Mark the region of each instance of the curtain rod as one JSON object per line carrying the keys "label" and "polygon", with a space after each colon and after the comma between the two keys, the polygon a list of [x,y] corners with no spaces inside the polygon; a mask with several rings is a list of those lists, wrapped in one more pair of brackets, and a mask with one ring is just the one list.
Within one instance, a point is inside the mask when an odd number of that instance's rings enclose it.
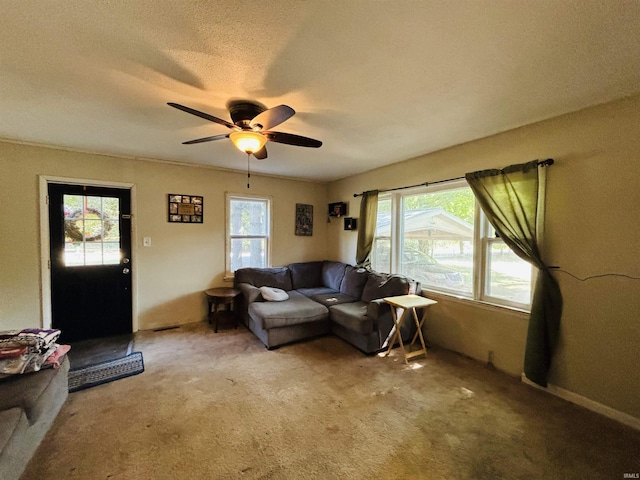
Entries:
{"label": "curtain rod", "polygon": [[[379,190],[379,193],[399,190],[413,188],[423,186],[427,186],[447,182],[464,179],[466,177],[462,176],[463,177],[458,177],[447,179],[431,182],[426,182],[418,184],[400,187]],[[546,167],[547,166],[553,165],[555,159],[549,158],[538,162],[538,166]],[[353,194],[353,197],[357,197],[361,196],[367,192],[363,192],[358,194]]]}

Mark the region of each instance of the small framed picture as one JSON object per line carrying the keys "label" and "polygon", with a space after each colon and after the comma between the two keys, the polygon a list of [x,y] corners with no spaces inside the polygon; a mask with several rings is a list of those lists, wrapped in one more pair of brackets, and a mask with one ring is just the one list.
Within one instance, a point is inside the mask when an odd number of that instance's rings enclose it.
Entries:
{"label": "small framed picture", "polygon": [[173,194],[168,194],[168,222],[173,223],[203,223],[203,197],[195,195]]}
{"label": "small framed picture", "polygon": [[295,235],[300,236],[312,236],[313,230],[313,205],[303,204],[296,204],[295,231]]}
{"label": "small framed picture", "polygon": [[337,202],[333,203],[329,203],[329,216],[330,216],[340,217],[346,215],[347,211],[347,204],[343,202]]}
{"label": "small framed picture", "polygon": [[344,220],[344,230],[356,230],[357,228],[357,221],[355,218],[349,217],[345,217]]}
{"label": "small framed picture", "polygon": [[182,204],[178,204],[178,213],[182,215],[190,215],[195,213],[195,205],[191,204],[181,203]]}

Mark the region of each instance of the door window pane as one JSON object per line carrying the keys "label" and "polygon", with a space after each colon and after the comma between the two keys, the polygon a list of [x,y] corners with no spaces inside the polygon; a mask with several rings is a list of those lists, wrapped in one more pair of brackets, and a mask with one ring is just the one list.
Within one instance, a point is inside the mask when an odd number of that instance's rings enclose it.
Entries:
{"label": "door window pane", "polygon": [[65,247],[64,254],[65,266],[106,265],[120,263],[119,198],[76,195],[63,195]]}
{"label": "door window pane", "polygon": [[102,250],[102,242],[86,242],[84,245],[84,259],[85,265],[103,265]]}
{"label": "door window pane", "polygon": [[120,221],[110,221],[111,225],[106,231],[103,237],[103,242],[109,242],[117,244],[119,249],[120,239]]}
{"label": "door window pane", "polygon": [[120,242],[119,241],[115,242],[102,242],[103,252],[103,264],[106,265],[119,264],[121,260]]}
{"label": "door window pane", "polygon": [[93,242],[101,239],[103,232],[103,221],[95,214],[89,213],[85,215],[84,225],[84,229],[85,241]]}

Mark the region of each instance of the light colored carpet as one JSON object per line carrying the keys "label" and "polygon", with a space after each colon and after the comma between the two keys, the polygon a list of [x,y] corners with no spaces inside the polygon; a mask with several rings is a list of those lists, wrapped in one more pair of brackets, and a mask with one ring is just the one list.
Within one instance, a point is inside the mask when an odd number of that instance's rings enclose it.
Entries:
{"label": "light colored carpet", "polygon": [[407,368],[399,357],[366,356],[333,335],[269,351],[246,329],[214,331],[203,322],[161,332],[142,332],[136,335],[135,349],[144,353],[146,371],[142,374],[72,394],[21,479],[382,479],[574,479],[623,478],[623,473],[640,472],[640,432],[538,391],[486,366],[444,350],[432,349],[427,359],[419,359]]}

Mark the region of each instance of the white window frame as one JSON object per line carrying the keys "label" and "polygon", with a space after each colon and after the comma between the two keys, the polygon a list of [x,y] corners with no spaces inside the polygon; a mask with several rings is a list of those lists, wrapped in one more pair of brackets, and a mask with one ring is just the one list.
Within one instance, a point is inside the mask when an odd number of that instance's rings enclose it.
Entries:
{"label": "white window frame", "polygon": [[475,222],[481,226],[476,231],[476,245],[480,246],[478,258],[473,259],[479,264],[478,271],[481,274],[474,276],[477,283],[477,298],[486,303],[504,306],[515,309],[530,311],[531,303],[537,275],[537,268],[531,267],[530,290],[529,304],[525,304],[508,300],[503,298],[491,296],[487,293],[490,279],[489,262],[492,246],[496,244],[506,244],[501,238],[490,235],[492,228],[488,219],[476,202],[476,216],[480,218]]}
{"label": "white window frame", "polygon": [[[231,245],[233,239],[241,238],[245,239],[258,238],[264,239],[265,243],[265,263],[267,267],[271,267],[271,237],[273,229],[272,226],[272,198],[269,196],[265,196],[246,194],[239,194],[226,192],[225,225],[225,280],[230,281],[234,280],[234,273],[231,269]],[[231,235],[231,203],[234,201],[256,201],[266,203],[266,226],[267,230],[265,235]]]}
{"label": "white window frame", "polygon": [[380,239],[388,239],[390,243],[390,254],[389,263],[391,271],[395,270],[394,269],[395,261],[395,252],[393,246],[394,244],[393,239],[397,230],[397,226],[395,221],[397,217],[396,213],[394,210],[394,201],[390,193],[383,193],[378,196],[378,202],[386,200],[390,200],[391,204],[390,217],[390,232],[389,236],[376,236],[374,232],[373,244],[374,248],[379,238]]}
{"label": "white window frame", "polygon": [[[499,238],[489,238],[487,234],[490,230],[490,224],[476,200],[475,202],[473,260],[473,279],[472,294],[468,294],[443,287],[438,289],[431,286],[421,285],[424,290],[475,302],[503,307],[515,310],[529,312],[531,307],[531,298],[529,304],[525,304],[487,295],[485,291],[488,284],[488,258],[492,244],[505,242]],[[458,180],[430,186],[384,193],[379,195],[378,201],[391,198],[390,273],[398,273],[402,242],[402,203],[403,197],[445,191],[469,186],[465,180]],[[532,267],[531,280],[531,295],[533,295],[537,270]]]}

